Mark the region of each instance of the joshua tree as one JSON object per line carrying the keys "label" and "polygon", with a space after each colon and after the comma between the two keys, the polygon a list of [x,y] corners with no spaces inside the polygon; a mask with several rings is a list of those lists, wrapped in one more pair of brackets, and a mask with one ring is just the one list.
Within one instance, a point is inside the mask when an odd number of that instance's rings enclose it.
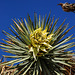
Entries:
{"label": "joshua tree", "polygon": [[[13,64],[13,66],[12,66],[7,70],[11,70],[13,69],[15,70],[13,75],[59,75],[63,74],[63,71],[65,71],[64,67],[60,66],[63,65],[65,65],[71,67],[71,64],[74,64],[73,62],[71,63],[71,57],[75,54],[71,53],[73,50],[68,51],[70,48],[75,46],[75,42],[68,42],[73,39],[74,39],[73,34],[65,38],[64,36],[71,30],[74,26],[69,29],[66,28],[68,28],[68,24],[64,25],[63,25],[65,21],[65,20],[62,22],[58,28],[56,28],[56,25],[58,21],[58,19],[55,20],[55,23],[54,21],[54,17],[52,18],[50,18],[50,13],[47,19],[47,17],[45,14],[45,18],[40,16],[39,14],[39,20],[37,17],[36,12],[34,15],[34,23],[31,19],[29,15],[28,14],[27,21],[26,21],[25,17],[23,21],[22,17],[20,20],[15,19],[13,20],[14,24],[10,26],[14,29],[9,28],[10,30],[14,35],[7,33],[9,32],[3,31],[3,33],[8,37],[5,41],[3,38],[3,41],[7,42],[5,43],[0,43],[1,49],[2,49],[6,52],[13,54],[15,55],[11,56],[7,56],[3,55],[4,57],[9,58],[16,58],[14,59],[13,60],[2,63],[0,65],[5,66],[3,65],[8,65],[8,66]],[[16,63],[18,64],[15,64]]]}
{"label": "joshua tree", "polygon": [[[9,65],[1,65],[0,67],[0,75],[14,75],[14,73],[16,70],[16,68],[12,69],[10,68],[14,65],[7,66]],[[7,61],[2,62],[3,58],[0,60],[0,63],[2,64],[6,62]]]}
{"label": "joshua tree", "polygon": [[57,4],[60,5],[65,12],[74,12],[75,14],[75,3],[69,4],[71,3],[61,3]]}

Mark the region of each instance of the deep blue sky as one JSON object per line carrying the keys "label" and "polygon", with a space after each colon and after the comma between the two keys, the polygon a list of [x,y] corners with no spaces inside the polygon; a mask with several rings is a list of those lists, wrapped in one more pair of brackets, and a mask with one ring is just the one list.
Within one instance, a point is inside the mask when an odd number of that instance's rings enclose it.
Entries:
{"label": "deep blue sky", "polygon": [[[75,25],[75,13],[71,12],[68,13],[63,11],[61,7],[59,6],[57,6],[57,4],[62,3],[68,2],[71,3],[75,3],[75,0],[0,0],[0,42],[2,42],[2,40],[1,39],[6,37],[2,34],[2,30],[10,31],[8,30],[8,26],[9,28],[11,23],[12,25],[12,20],[15,16],[15,18],[21,18],[19,17],[25,18],[23,17],[27,18],[26,17],[29,12],[29,14],[33,20],[34,16],[34,12],[38,13],[36,14],[39,15],[39,14],[43,16],[43,15],[48,14],[49,14],[50,9],[51,11],[51,16],[54,16],[55,14],[55,19],[59,18],[60,17],[58,24],[59,26],[61,22],[62,24],[62,22],[66,17],[67,19],[65,23],[69,23],[67,22],[71,23],[69,24],[69,28],[74,25]],[[73,33],[75,33],[75,28],[74,28],[69,32],[68,36],[69,35]],[[5,53],[3,53],[0,48],[0,56],[7,54]]]}

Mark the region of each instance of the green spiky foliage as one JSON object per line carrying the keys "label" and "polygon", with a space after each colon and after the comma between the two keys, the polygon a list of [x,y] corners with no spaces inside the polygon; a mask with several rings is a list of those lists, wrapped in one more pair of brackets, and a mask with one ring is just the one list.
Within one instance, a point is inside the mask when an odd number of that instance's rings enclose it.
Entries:
{"label": "green spiky foliage", "polygon": [[[4,57],[9,58],[16,58],[12,60],[5,63],[0,64],[1,65],[8,65],[13,64],[13,65],[10,69],[10,70],[16,68],[16,72],[15,70],[14,75],[57,75],[55,74],[59,75],[62,74],[62,71],[65,70],[61,65],[66,65],[70,67],[72,66],[70,65],[75,63],[71,62],[73,63],[70,62],[72,55],[75,55],[72,53],[70,53],[74,50],[67,51],[65,50],[70,50],[68,49],[75,46],[75,42],[67,42],[69,41],[73,39],[74,39],[73,34],[65,38],[64,37],[73,27],[69,29],[66,28],[68,28],[68,24],[67,24],[63,26],[63,25],[65,21],[65,19],[60,25],[57,29],[56,26],[56,25],[58,21],[58,19],[57,18],[54,22],[54,17],[52,18],[50,18],[50,13],[48,17],[45,15],[45,19],[44,17],[42,18],[39,14],[39,20],[37,17],[36,12],[34,15],[34,23],[31,19],[29,15],[28,14],[27,21],[26,21],[25,17],[23,21],[22,17],[20,20],[15,19],[13,20],[14,24],[10,26],[14,29],[11,29],[9,28],[14,35],[12,35],[8,33],[5,31],[2,32],[9,38],[6,40],[2,39],[7,43],[1,43],[0,45],[2,50],[3,48],[5,52],[11,53],[15,55],[16,56],[5,56],[4,54]],[[18,64],[15,64],[16,63]]]}
{"label": "green spiky foliage", "polygon": [[[7,66],[9,65],[0,65],[0,75],[14,75],[14,71],[15,72],[17,68],[11,69],[13,65]],[[5,63],[6,62],[8,61],[1,62],[3,61],[3,57],[0,61],[1,64]]]}
{"label": "green spiky foliage", "polygon": [[[0,72],[1,74],[2,67],[0,65]],[[0,61],[1,64],[2,60],[2,58]]]}

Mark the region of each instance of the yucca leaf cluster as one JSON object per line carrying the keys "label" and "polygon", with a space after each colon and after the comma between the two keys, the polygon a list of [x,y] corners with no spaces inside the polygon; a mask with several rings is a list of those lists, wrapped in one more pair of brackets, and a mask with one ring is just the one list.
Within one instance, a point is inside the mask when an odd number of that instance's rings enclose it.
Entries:
{"label": "yucca leaf cluster", "polygon": [[[13,54],[15,55],[13,56],[7,56],[3,55],[4,57],[9,58],[14,58],[13,60],[3,63],[0,64],[1,65],[8,65],[12,64],[14,65],[10,68],[9,68],[10,70],[15,69],[17,70],[14,73],[14,75],[56,75],[56,74],[58,75],[63,74],[62,71],[65,70],[61,65],[66,65],[71,67],[71,64],[74,64],[75,62],[70,62],[71,59],[74,54],[70,52],[74,51],[73,50],[67,51],[65,51],[70,49],[70,48],[75,46],[75,42],[68,42],[73,39],[74,39],[73,34],[65,38],[64,37],[74,26],[69,29],[66,28],[68,28],[68,24],[64,25],[65,20],[61,23],[59,27],[57,26],[56,26],[59,19],[59,18],[55,20],[54,21],[54,17],[52,18],[50,18],[50,14],[49,12],[49,16],[45,15],[45,17],[41,17],[39,14],[39,18],[38,20],[37,15],[35,12],[34,17],[34,23],[31,19],[29,15],[27,17],[27,21],[24,17],[24,19],[20,18],[22,19],[15,19],[14,17],[13,24],[12,26],[11,24],[12,29],[10,28],[9,28],[10,30],[14,35],[7,33],[9,32],[3,31],[3,32],[7,38],[6,40],[3,39],[1,39],[7,43],[2,43],[0,44],[1,48],[2,49],[6,52]],[[5,70],[5,74],[7,73]],[[13,64],[18,63],[15,65]],[[59,28],[56,28],[57,27]]]}

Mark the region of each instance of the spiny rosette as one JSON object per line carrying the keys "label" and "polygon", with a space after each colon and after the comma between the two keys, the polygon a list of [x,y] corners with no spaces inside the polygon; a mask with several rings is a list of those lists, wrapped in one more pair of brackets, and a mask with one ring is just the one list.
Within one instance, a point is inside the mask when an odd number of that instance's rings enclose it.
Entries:
{"label": "spiny rosette", "polygon": [[33,55],[36,60],[37,55],[38,56],[43,56],[43,54],[48,52],[49,48],[53,46],[50,45],[50,41],[51,41],[53,37],[52,38],[53,34],[48,34],[50,33],[46,31],[48,30],[46,29],[43,30],[41,27],[37,29],[30,34],[31,45],[30,48],[29,52],[33,52]]}
{"label": "spiny rosette", "polygon": [[[75,62],[71,62],[72,56],[75,54],[71,52],[74,50],[71,50],[69,51],[70,48],[75,46],[75,42],[70,42],[69,44],[69,41],[73,40],[71,39],[75,39],[75,37],[71,37],[73,36],[73,34],[65,38],[64,36],[71,30],[74,26],[68,29],[66,28],[68,28],[68,24],[67,24],[63,26],[63,25],[65,21],[65,20],[62,22],[58,28],[56,28],[57,23],[59,19],[59,18],[55,20],[55,23],[54,21],[54,17],[52,18],[50,18],[50,12],[48,18],[47,18],[46,14],[44,19],[44,17],[40,17],[40,14],[39,16],[39,20],[37,17],[36,12],[34,15],[34,22],[33,22],[28,14],[27,19],[26,21],[25,17],[23,21],[22,17],[20,20],[14,19],[13,22],[14,22],[12,26],[11,24],[12,29],[10,28],[9,28],[10,30],[14,35],[7,33],[9,32],[3,31],[3,32],[7,37],[7,39],[6,40],[2,39],[5,43],[0,43],[1,49],[2,49],[6,52],[13,54],[15,55],[9,56],[2,55],[7,58],[15,58],[17,59],[13,59],[13,60],[2,63],[0,63],[0,65],[4,66],[9,65],[11,65],[17,63],[17,64],[12,66],[12,67],[9,68],[10,72],[12,69],[16,69],[16,72],[15,70],[14,75],[53,75],[60,74],[58,75],[62,74],[63,70],[66,70],[60,65],[65,65],[71,67],[71,64],[75,64]],[[6,74],[6,72],[3,73]]]}

